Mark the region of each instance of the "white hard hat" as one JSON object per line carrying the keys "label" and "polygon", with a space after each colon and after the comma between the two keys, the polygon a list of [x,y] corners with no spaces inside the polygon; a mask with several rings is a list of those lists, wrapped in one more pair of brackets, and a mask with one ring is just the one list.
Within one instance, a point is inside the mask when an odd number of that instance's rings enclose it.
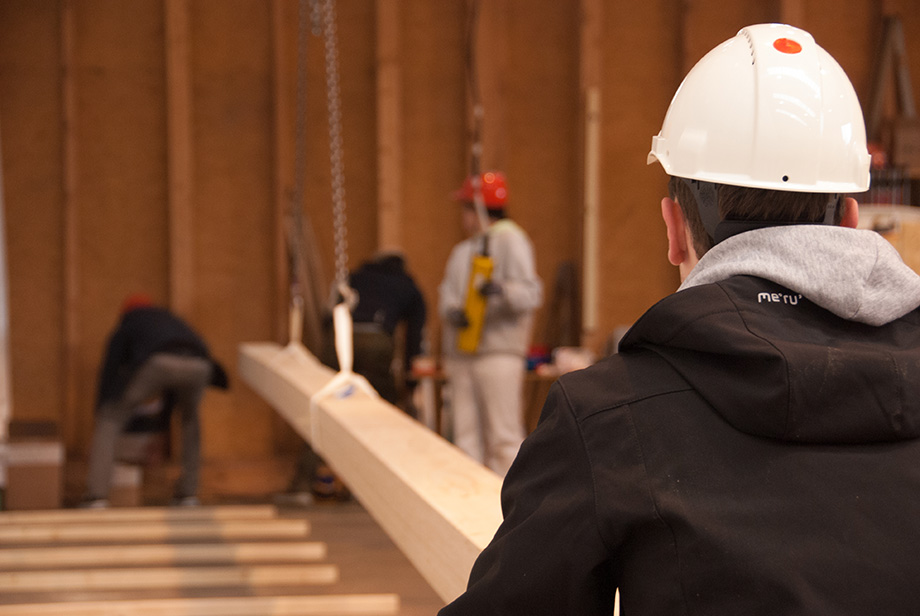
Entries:
{"label": "white hard hat", "polygon": [[870,157],[867,150],[863,114],[853,87],[840,65],[804,31],[784,24],[762,24],[743,28],[736,36],[713,49],[694,66],[673,97],[660,133],[653,138],[648,163],[658,160],[669,175],[715,183],[778,190],[823,193],[852,193],[868,190]]}

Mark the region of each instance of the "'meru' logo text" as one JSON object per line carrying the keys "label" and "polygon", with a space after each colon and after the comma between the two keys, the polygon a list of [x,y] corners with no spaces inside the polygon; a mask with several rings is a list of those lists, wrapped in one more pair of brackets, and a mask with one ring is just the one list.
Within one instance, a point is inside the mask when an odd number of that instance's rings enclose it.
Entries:
{"label": "'meru' logo text", "polygon": [[792,295],[786,294],[762,292],[758,294],[758,303],[781,303],[791,305],[797,305],[802,296],[801,294]]}

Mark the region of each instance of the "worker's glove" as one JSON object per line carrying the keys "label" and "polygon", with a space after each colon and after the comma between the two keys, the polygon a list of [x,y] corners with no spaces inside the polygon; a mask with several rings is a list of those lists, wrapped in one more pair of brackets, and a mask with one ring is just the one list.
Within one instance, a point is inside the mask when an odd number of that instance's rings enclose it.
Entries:
{"label": "worker's glove", "polygon": [[500,295],[502,292],[502,288],[501,284],[491,280],[490,280],[483,283],[478,289],[480,294],[486,297],[496,295]]}
{"label": "worker's glove", "polygon": [[459,329],[463,329],[469,327],[469,321],[464,310],[460,309],[453,309],[448,312],[446,316],[446,321],[452,326]]}

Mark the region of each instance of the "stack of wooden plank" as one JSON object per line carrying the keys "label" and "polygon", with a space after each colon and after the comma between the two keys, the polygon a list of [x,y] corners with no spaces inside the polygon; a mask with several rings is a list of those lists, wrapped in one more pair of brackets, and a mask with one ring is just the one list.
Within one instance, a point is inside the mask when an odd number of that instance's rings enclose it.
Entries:
{"label": "stack of wooden plank", "polygon": [[0,615],[106,616],[211,615],[218,616],[279,615],[398,614],[400,598],[394,594],[327,594],[322,589],[339,583],[339,567],[326,562],[327,548],[323,542],[307,541],[311,528],[307,519],[281,516],[274,506],[250,505],[184,508],[124,508],[89,510],[62,510],[0,513]]}

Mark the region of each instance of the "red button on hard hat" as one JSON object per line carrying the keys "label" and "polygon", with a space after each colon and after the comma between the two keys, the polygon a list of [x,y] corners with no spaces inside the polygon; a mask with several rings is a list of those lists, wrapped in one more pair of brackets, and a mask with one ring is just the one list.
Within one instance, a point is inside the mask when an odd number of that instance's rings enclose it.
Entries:
{"label": "red button on hard hat", "polygon": [[796,41],[786,38],[780,38],[775,40],[773,45],[775,49],[783,53],[792,54],[800,53],[802,50],[802,46]]}

